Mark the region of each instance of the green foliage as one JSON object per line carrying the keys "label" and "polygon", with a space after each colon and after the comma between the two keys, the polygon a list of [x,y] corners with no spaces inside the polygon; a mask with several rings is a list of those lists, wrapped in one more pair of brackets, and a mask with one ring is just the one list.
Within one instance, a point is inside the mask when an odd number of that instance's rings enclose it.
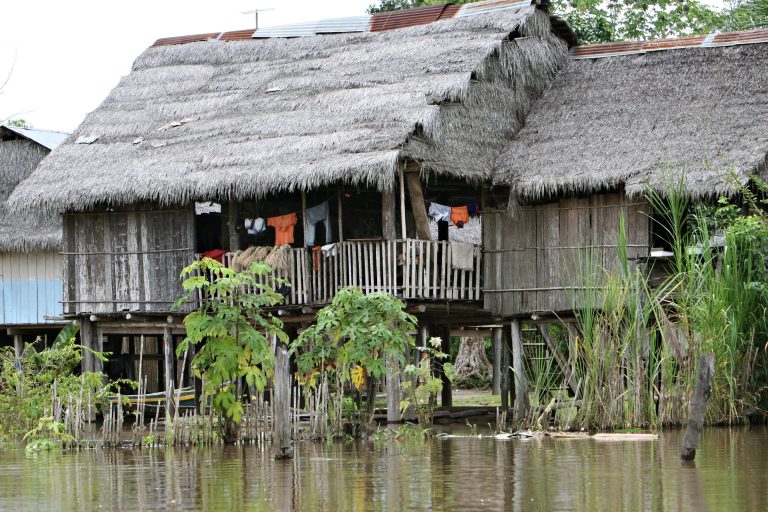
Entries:
{"label": "green foliage", "polygon": [[14,118],[16,119],[11,119],[6,122],[7,125],[10,126],[27,129],[31,129],[32,128],[31,124],[26,121],[26,120],[19,118]]}
{"label": "green foliage", "polygon": [[728,7],[723,14],[723,21],[721,27],[724,31],[732,31],[749,30],[768,26],[768,0],[733,0],[728,2]]}
{"label": "green foliage", "polygon": [[723,14],[699,1],[653,0],[557,0],[552,2],[551,11],[565,19],[578,34],[581,44],[629,40],[642,40],[710,33],[719,28],[723,21]]}
{"label": "green foliage", "polygon": [[[32,440],[46,438],[42,434],[45,428],[54,428],[50,422],[41,422],[43,418],[52,416],[53,401],[56,397],[68,404],[70,396],[75,401],[91,401],[95,402],[104,396],[104,375],[100,373],[86,372],[80,375],[75,375],[75,370],[81,364],[83,347],[75,343],[76,327],[66,326],[50,348],[39,351],[34,347],[40,343],[26,345],[21,356],[17,358],[13,347],[0,348],[0,411],[0,439],[11,441],[21,441],[26,438]],[[105,358],[103,354],[95,353],[101,359]]]}
{"label": "green foliage", "polygon": [[66,443],[71,443],[75,441],[74,437],[66,432],[66,424],[57,421],[51,416],[46,416],[39,419],[37,425],[24,435],[23,439],[26,443],[26,452],[33,452],[60,448]]}
{"label": "green foliage", "polygon": [[[449,355],[440,351],[442,340],[438,337],[431,337],[428,341],[428,346],[424,348],[420,362],[416,365],[408,365],[404,370],[405,375],[410,378],[404,381],[402,386],[406,397],[401,401],[400,408],[403,412],[412,406],[417,416],[419,426],[425,429],[431,427],[434,419],[434,412],[437,407],[437,396],[441,393],[443,386],[442,379],[438,376],[433,376],[431,360],[445,360]],[[452,364],[444,363],[443,370],[450,380],[452,380],[454,368]]]}
{"label": "green foliage", "polygon": [[[205,394],[213,398],[213,408],[236,424],[240,422],[243,411],[242,403],[236,394],[237,380],[244,379],[247,385],[261,391],[265,388],[268,378],[272,376],[275,360],[270,340],[273,336],[283,343],[287,343],[288,339],[281,321],[265,310],[282,302],[283,297],[270,286],[262,283],[261,277],[271,275],[271,267],[262,263],[254,263],[239,273],[208,257],[191,264],[182,271],[183,285],[186,295],[177,302],[177,306],[201,298],[199,308],[185,317],[184,322],[187,335],[177,348],[177,356],[181,356],[193,345],[199,345],[192,364],[197,377],[205,376]],[[282,280],[274,279],[275,283],[283,284]]]}
{"label": "green foliage", "polygon": [[[376,381],[380,380],[386,372],[387,362],[400,366],[404,365],[406,350],[415,345],[410,333],[417,329],[416,318],[405,312],[405,303],[390,294],[382,292],[365,294],[356,288],[348,287],[337,292],[331,304],[318,312],[315,324],[303,331],[291,345],[290,353],[296,355],[297,373],[299,381],[309,393],[314,393],[316,398],[314,404],[333,420],[334,435],[340,432],[344,409],[342,400],[345,387],[352,387],[358,392],[366,381],[369,392],[366,414],[369,421],[372,417],[374,404],[372,392]],[[329,385],[335,386],[333,398],[326,395]]]}

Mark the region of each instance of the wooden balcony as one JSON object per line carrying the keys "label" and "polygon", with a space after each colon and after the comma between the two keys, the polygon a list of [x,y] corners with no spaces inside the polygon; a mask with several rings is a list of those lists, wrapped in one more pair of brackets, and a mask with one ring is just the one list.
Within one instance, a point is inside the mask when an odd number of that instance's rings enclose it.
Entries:
{"label": "wooden balcony", "polygon": [[[334,250],[325,252],[306,248],[291,249],[289,268],[275,270],[274,275],[292,283],[285,300],[285,305],[322,305],[330,303],[337,291],[348,286],[354,286],[366,293],[384,291],[406,300],[424,300],[481,301],[481,284],[482,252],[480,246],[472,246],[472,270],[455,269],[453,252],[455,247],[451,241],[389,240],[368,240],[346,241],[335,244]],[[224,263],[230,265],[231,254],[224,257]],[[262,284],[271,284],[271,277],[265,277]]]}

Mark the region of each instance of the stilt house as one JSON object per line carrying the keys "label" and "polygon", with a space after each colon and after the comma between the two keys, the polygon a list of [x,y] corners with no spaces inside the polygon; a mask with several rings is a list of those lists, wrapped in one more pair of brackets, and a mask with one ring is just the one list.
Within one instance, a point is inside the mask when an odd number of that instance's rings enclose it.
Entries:
{"label": "stilt house", "polygon": [[43,159],[66,139],[67,134],[53,131],[29,129],[3,124],[0,129],[0,328],[5,339],[13,338],[17,351],[22,349],[24,341],[34,341],[37,336],[55,335],[63,322],[62,313],[62,258],[59,252],[61,248],[61,220],[58,215],[37,211],[33,205],[23,211],[16,207],[9,207],[7,199],[16,186],[30,175]]}
{"label": "stilt house", "polygon": [[[80,320],[84,339],[117,353],[126,350],[122,337],[134,335],[165,336],[167,352],[173,336],[183,334],[182,312],[170,308],[181,293],[179,271],[201,254],[219,257],[232,266],[263,256],[291,283],[280,311],[288,326],[311,321],[317,308],[329,303],[337,289],[352,285],[366,291],[388,291],[404,299],[423,324],[440,322],[444,330],[454,325],[487,323],[491,318],[482,311],[482,247],[448,239],[448,223],[460,227],[484,200],[483,184],[490,183],[494,162],[509,139],[522,127],[528,111],[566,61],[573,34],[564,23],[551,19],[540,2],[502,0],[458,6],[446,5],[297,26],[161,39],[137,59],[131,71],[56,153],[16,192],[16,204],[34,204],[64,214],[64,316]],[[445,208],[432,211],[442,224],[436,240],[431,234],[428,213],[434,204]]]}

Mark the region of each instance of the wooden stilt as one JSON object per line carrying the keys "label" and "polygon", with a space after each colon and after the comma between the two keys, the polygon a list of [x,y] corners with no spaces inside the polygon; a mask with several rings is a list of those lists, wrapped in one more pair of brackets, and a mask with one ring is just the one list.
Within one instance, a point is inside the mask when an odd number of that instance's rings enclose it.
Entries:
{"label": "wooden stilt", "polygon": [[[94,325],[94,329],[96,333],[94,350],[97,352],[102,353],[104,352],[104,335],[98,327]],[[93,367],[95,372],[104,372],[104,364],[102,360],[94,356],[93,361]]]}
{"label": "wooden stilt", "polygon": [[19,358],[21,357],[24,350],[24,343],[21,334],[13,334],[14,344],[14,348],[16,357]]}
{"label": "wooden stilt", "polygon": [[387,361],[386,378],[387,410],[387,422],[393,423],[401,421],[400,406],[401,397],[400,388],[400,372],[395,362],[390,359]]}
{"label": "wooden stilt", "polygon": [[510,331],[509,327],[502,327],[500,363],[500,383],[501,407],[502,411],[508,411],[511,403],[510,398],[510,392],[513,387],[511,384],[510,357],[511,350]]}
{"label": "wooden stilt", "polygon": [[[442,363],[440,366],[440,373],[443,385],[441,395],[441,402],[443,407],[452,407],[452,384],[445,372]],[[442,334],[441,338],[442,340],[441,351],[446,354],[450,354],[450,343],[451,339],[450,330],[451,332],[450,326],[442,326]]]}
{"label": "wooden stilt", "polygon": [[515,394],[514,413],[514,420],[517,422],[521,421],[526,417],[528,406],[528,387],[527,380],[524,369],[521,325],[518,320],[514,320],[511,325],[512,355]]}
{"label": "wooden stilt", "polygon": [[682,460],[691,461],[695,458],[696,450],[701,442],[701,438],[705,417],[707,403],[712,391],[712,379],[714,374],[715,354],[711,352],[700,356],[698,365],[696,386],[692,395],[689,406],[688,419],[681,456]]}
{"label": "wooden stilt", "polygon": [[80,330],[79,332],[81,345],[88,350],[83,350],[83,355],[81,364],[83,372],[90,372],[94,371],[94,357],[90,350],[94,350],[94,334],[93,323],[87,318],[81,318],[79,322],[80,324]]}
{"label": "wooden stilt", "polygon": [[577,383],[571,366],[569,366],[568,361],[554,342],[550,332],[550,324],[544,323],[538,326],[547,347],[553,356],[563,375],[566,380],[569,387],[574,395],[577,393]]}
{"label": "wooden stilt", "polygon": [[173,405],[174,379],[173,366],[174,351],[172,330],[171,327],[164,327],[163,341],[164,355],[165,407],[167,424],[170,424],[169,419],[174,416]]}
{"label": "wooden stilt", "polygon": [[274,339],[275,349],[275,368],[273,381],[274,421],[273,441],[276,459],[293,458],[293,449],[291,444],[290,387],[290,364],[287,346]]}
{"label": "wooden stilt", "polygon": [[497,395],[501,393],[501,369],[503,328],[499,327],[495,327],[492,331],[493,346],[494,354],[493,360],[492,389],[492,394]]}

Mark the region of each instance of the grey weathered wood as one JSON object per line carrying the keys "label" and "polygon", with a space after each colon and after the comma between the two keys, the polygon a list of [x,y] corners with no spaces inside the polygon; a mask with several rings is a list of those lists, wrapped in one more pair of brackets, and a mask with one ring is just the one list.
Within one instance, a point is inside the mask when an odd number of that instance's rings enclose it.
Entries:
{"label": "grey weathered wood", "polygon": [[502,342],[503,328],[499,327],[494,327],[492,331],[493,346],[494,356],[492,364],[493,365],[492,384],[492,394],[497,395],[501,393],[501,374],[502,352]]}
{"label": "grey weathered wood", "polygon": [[401,239],[404,240],[407,238],[406,215],[405,204],[405,189],[404,168],[404,164],[401,164],[398,169],[399,173],[399,187],[400,209],[400,217],[401,235]]}
{"label": "grey weathered wood", "polygon": [[412,214],[415,222],[417,238],[424,240],[431,240],[431,235],[420,178],[418,172],[408,170],[405,174],[410,200]]}
{"label": "grey weathered wood", "polygon": [[566,380],[569,387],[574,394],[574,396],[577,392],[577,384],[571,367],[569,366],[568,361],[554,342],[551,336],[549,323],[543,323],[538,326],[547,347],[552,354],[563,375]]}
{"label": "grey weathered wood", "polygon": [[172,329],[169,327],[165,327],[163,334],[164,368],[165,394],[165,403],[166,421],[170,424],[168,420],[174,416],[173,398],[174,392],[174,346]]}
{"label": "grey weathered wood", "polygon": [[17,358],[21,357],[24,350],[24,343],[21,334],[13,334],[14,346],[14,351]]}
{"label": "grey weathered wood", "polygon": [[400,411],[401,392],[400,373],[397,363],[391,359],[387,359],[386,378],[387,412],[387,421],[391,423],[395,422],[399,422],[401,418]]}
{"label": "grey weathered wood", "polygon": [[701,441],[701,436],[705,418],[707,404],[712,392],[712,379],[714,374],[715,354],[711,352],[700,356],[698,364],[696,385],[689,404],[688,418],[681,456],[683,460],[692,461],[695,457],[696,451]]}
{"label": "grey weathered wood", "polygon": [[91,351],[94,349],[94,338],[95,334],[92,321],[84,318],[79,319],[80,328],[79,332],[80,342],[87,350],[83,350],[83,356],[81,364],[83,372],[90,372],[94,371],[94,357]]}
{"label": "grey weathered wood", "polygon": [[500,364],[500,389],[501,407],[502,411],[508,411],[510,407],[510,394],[513,388],[511,376],[510,358],[511,352],[511,336],[509,326],[502,327],[502,336]]}
{"label": "grey weathered wood", "polygon": [[275,368],[273,380],[273,400],[274,404],[273,445],[276,459],[293,458],[293,450],[291,442],[290,387],[290,367],[288,350],[285,345],[275,339]]}
{"label": "grey weathered wood", "polygon": [[514,418],[517,422],[522,421],[526,416],[528,408],[528,384],[524,369],[524,356],[522,344],[522,334],[520,322],[513,319],[511,326],[511,334],[514,383],[515,391]]}
{"label": "grey weathered wood", "polygon": [[[442,381],[441,403],[443,407],[448,407],[452,406],[452,384],[445,371],[442,363],[440,366],[440,374]],[[449,325],[442,325],[441,330],[442,338],[441,351],[446,354],[450,354],[450,342],[451,338]]]}
{"label": "grey weathered wood", "polygon": [[396,219],[396,211],[395,194],[393,190],[387,190],[382,192],[382,228],[383,238],[386,240],[393,240],[397,238]]}

